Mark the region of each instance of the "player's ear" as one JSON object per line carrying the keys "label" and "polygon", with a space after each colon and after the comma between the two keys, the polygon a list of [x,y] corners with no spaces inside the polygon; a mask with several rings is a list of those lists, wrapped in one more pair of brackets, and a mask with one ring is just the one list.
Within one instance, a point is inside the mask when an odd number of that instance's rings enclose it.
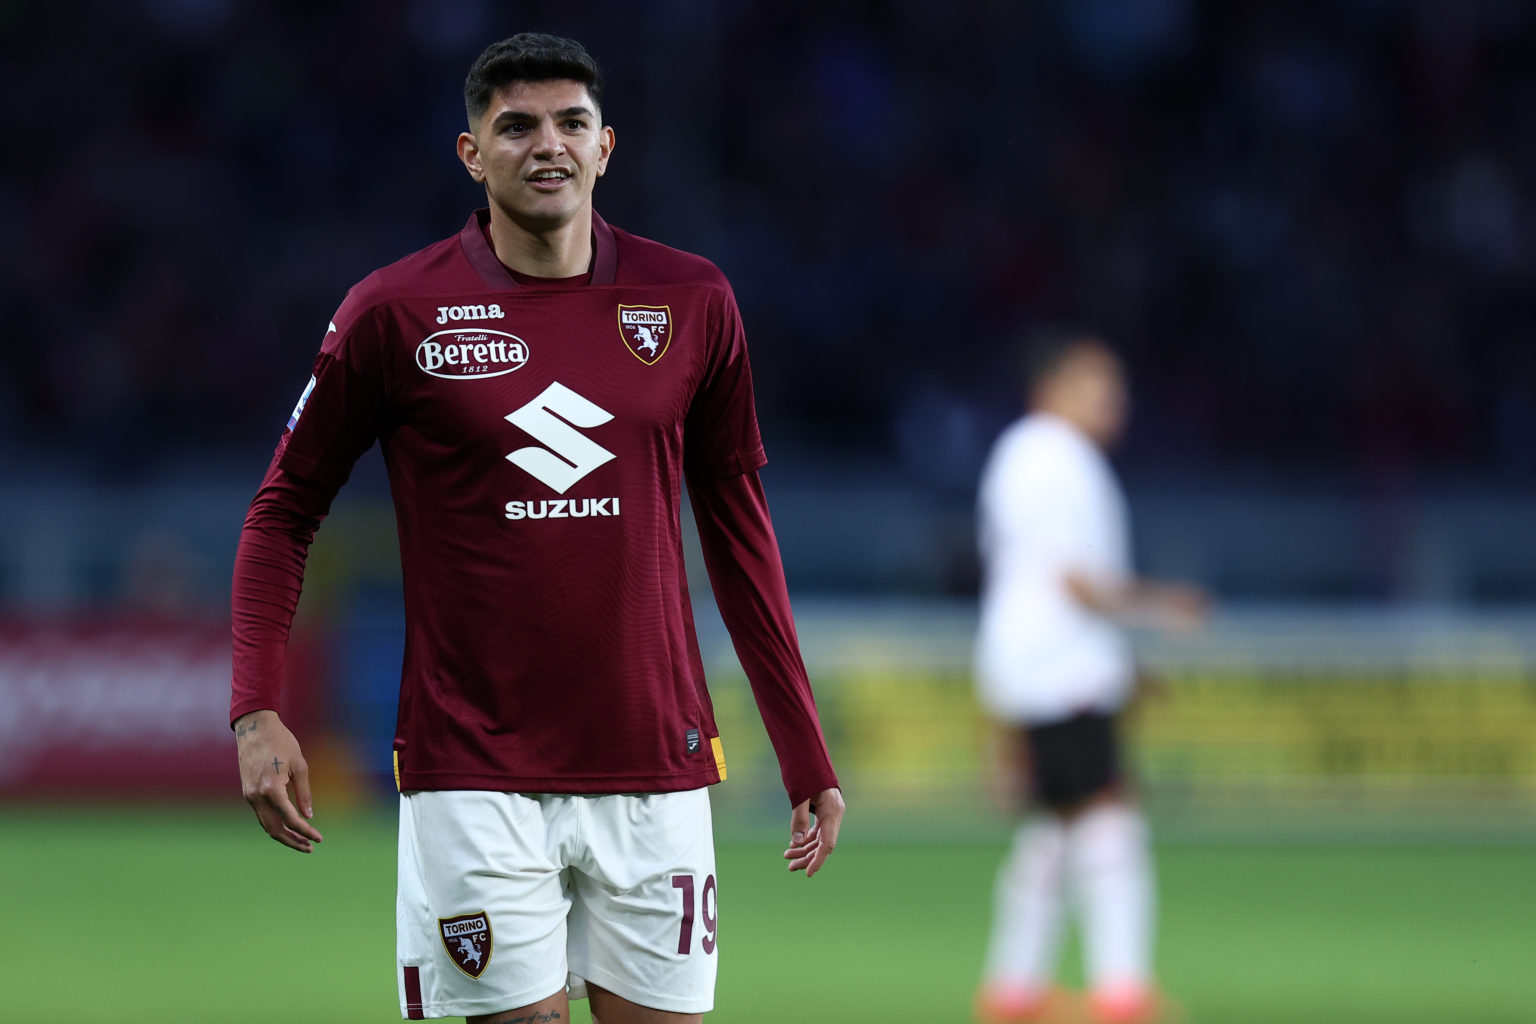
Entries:
{"label": "player's ear", "polygon": [[460,159],[475,182],[483,184],[485,180],[485,174],[481,161],[478,143],[474,135],[466,131],[459,135],[457,141],[457,152]]}
{"label": "player's ear", "polygon": [[615,136],[612,127],[604,124],[599,133],[600,147],[600,152],[597,164],[597,173],[600,178],[604,173],[615,144]]}

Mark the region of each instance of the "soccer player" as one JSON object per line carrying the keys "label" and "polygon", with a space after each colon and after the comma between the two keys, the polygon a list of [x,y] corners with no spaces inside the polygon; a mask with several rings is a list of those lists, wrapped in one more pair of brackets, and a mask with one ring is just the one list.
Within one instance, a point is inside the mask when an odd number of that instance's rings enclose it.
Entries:
{"label": "soccer player", "polygon": [[235,566],[233,721],[244,794],[272,838],[304,853],[320,842],[301,746],[278,718],[282,658],[312,536],[357,458],[377,439],[389,471],[403,566],[407,636],[393,757],[400,798],[396,981],[405,1018],[457,1016],[488,1022],[569,1020],[569,999],[587,997],[600,1024],[698,1021],[713,1006],[719,907],[707,789],[727,776],[686,590],[678,506],[686,479],[713,588],[777,754],[791,806],[788,869],[815,875],[834,849],[845,809],[801,658],[758,469],[764,465],[742,325],[729,283],[710,262],[608,226],[593,210],[593,187],[610,165],[616,134],[602,119],[600,71],[578,42],[525,33],[487,47],[464,84],[469,130],[458,136],[457,155],[490,200],[458,233],[367,276],[342,301],[245,522]]}
{"label": "soccer player", "polygon": [[1137,615],[1177,627],[1193,624],[1202,616],[1206,599],[1194,587],[1137,580],[1131,573],[1124,499],[1103,452],[1119,438],[1126,414],[1126,382],[1120,361],[1101,340],[1070,332],[1044,337],[1031,354],[1028,387],[1030,413],[1004,431],[989,456],[980,487],[978,514],[984,577],[977,648],[977,674],[981,700],[995,720],[1014,769],[1025,773],[1031,804],[997,880],[993,930],[974,1013],[987,1024],[1055,1019],[1061,1005],[1052,984],[1067,895],[1079,898],[1092,1014],[1105,1022],[1151,1021],[1160,1013],[1151,968],[1153,887],[1145,824],[1127,788],[1116,737],[1116,716],[1132,695],[1135,671],[1117,622]]}

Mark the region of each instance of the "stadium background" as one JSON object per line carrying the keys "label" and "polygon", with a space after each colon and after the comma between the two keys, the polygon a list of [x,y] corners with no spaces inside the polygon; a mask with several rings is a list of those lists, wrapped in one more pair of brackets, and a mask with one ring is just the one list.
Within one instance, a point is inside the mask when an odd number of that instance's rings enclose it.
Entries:
{"label": "stadium background", "polygon": [[479,199],[452,156],[463,70],[484,42],[530,27],[577,35],[604,62],[619,147],[597,205],[616,224],[715,259],[734,281],[748,326],[771,466],[765,472],[812,672],[852,807],[846,840],[826,877],[808,885],[778,875],[784,808],[763,731],[699,581],[705,643],[732,773],[720,790],[723,955],[718,1020],[753,1022],[815,1011],[837,1020],[964,1019],[1006,827],[983,797],[967,659],[976,583],[969,508],[980,459],[1017,404],[1010,347],[1021,324],[1065,319],[1097,326],[1125,351],[1135,382],[1135,419],[1118,461],[1131,497],[1141,567],[1204,582],[1224,603],[1207,633],[1141,646],[1168,686],[1139,712],[1137,757],[1160,840],[1163,978],[1195,1022],[1534,1021],[1536,765],[1536,7],[1513,0],[1344,0],[1323,4],[1084,0],[1026,3],[592,3],[559,8],[479,0],[312,4],[212,0],[50,4],[0,3],[0,231],[0,878],[0,1020],[392,1020],[388,764],[400,610],[392,517],[376,452],[360,466],[313,551],[290,690],[316,772],[325,848],[299,859],[263,839],[239,801],[227,725],[227,583],[240,518],[340,295],[366,271],[455,230]]}

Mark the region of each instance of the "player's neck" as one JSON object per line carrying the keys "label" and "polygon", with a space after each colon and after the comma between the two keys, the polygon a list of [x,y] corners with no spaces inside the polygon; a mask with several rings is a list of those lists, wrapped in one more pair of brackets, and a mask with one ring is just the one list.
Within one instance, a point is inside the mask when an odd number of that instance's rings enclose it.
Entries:
{"label": "player's neck", "polygon": [[567,223],[546,231],[531,230],[519,224],[492,204],[489,228],[493,250],[501,263],[519,274],[545,278],[568,278],[587,273],[593,260],[592,211],[588,205]]}
{"label": "player's neck", "polygon": [[1066,425],[1097,447],[1105,447],[1093,428],[1092,423],[1079,413],[1077,409],[1069,403],[1043,401],[1036,404],[1032,411],[1045,414]]}

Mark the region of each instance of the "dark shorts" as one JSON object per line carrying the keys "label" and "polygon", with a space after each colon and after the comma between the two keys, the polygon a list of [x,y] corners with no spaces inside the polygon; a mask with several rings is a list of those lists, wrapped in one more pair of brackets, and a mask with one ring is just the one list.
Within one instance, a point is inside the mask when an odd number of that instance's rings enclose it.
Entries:
{"label": "dark shorts", "polygon": [[1116,717],[1102,712],[1084,712],[1062,721],[1046,725],[1025,727],[1026,758],[1032,795],[1040,803],[1052,809],[1069,808],[1119,783],[1122,779]]}

